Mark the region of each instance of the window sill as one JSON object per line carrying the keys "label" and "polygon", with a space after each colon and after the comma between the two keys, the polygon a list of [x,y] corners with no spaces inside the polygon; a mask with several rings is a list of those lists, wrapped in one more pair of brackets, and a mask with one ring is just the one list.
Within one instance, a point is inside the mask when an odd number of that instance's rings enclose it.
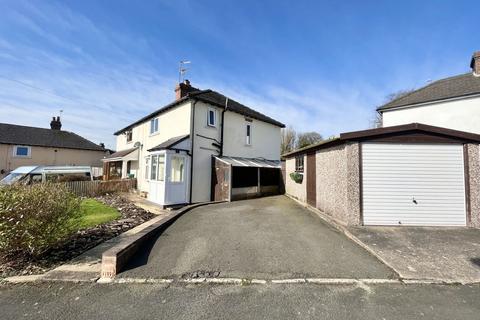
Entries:
{"label": "window sill", "polygon": [[14,155],[13,158],[26,159],[30,159],[33,157],[29,156],[24,156]]}
{"label": "window sill", "polygon": [[159,134],[159,131],[152,133],[149,134],[149,137],[155,136]]}

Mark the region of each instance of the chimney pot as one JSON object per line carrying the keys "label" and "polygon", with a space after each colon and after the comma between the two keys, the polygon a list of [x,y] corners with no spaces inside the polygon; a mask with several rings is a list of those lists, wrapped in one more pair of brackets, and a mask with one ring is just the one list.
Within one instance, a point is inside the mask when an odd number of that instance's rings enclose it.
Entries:
{"label": "chimney pot", "polygon": [[62,126],[59,115],[58,117],[53,116],[55,117],[52,117],[52,121],[50,122],[50,126],[52,130],[61,130],[61,126]]}
{"label": "chimney pot", "polygon": [[471,61],[470,66],[472,69],[473,74],[476,75],[480,76],[480,51],[477,51],[473,53]]}

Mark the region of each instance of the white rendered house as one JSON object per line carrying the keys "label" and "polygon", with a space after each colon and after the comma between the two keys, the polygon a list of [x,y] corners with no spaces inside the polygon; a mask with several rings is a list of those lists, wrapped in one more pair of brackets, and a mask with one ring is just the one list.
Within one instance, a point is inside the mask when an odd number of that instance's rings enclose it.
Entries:
{"label": "white rendered house", "polygon": [[138,183],[138,189],[150,200],[163,206],[219,200],[230,200],[277,192],[281,186],[280,161],[280,130],[283,124],[212,90],[202,90],[193,88],[187,80],[176,87],[176,99],[171,103],[116,132],[117,140],[117,152],[104,160],[105,179],[122,179],[135,176]]}
{"label": "white rendered house", "polygon": [[380,107],[376,110],[382,114],[382,126],[385,127],[414,123],[420,123],[480,134],[480,51],[473,53],[470,65],[472,71],[467,73],[435,81],[424,87],[411,92]]}

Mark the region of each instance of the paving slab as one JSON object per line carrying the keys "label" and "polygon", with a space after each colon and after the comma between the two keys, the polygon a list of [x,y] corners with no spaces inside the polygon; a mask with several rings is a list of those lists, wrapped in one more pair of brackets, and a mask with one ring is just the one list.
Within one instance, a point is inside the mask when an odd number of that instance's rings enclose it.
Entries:
{"label": "paving slab", "polygon": [[394,272],[365,250],[347,238],[343,234],[320,219],[316,215],[285,196],[275,196],[263,198],[211,205],[194,209],[184,215],[145,246],[141,252],[132,258],[125,271],[117,277],[133,278],[224,277],[255,279],[318,278],[395,278]]}
{"label": "paving slab", "polygon": [[480,230],[467,228],[431,227],[349,227],[348,230],[395,269],[403,278],[424,279],[431,279],[464,282],[480,282]]}

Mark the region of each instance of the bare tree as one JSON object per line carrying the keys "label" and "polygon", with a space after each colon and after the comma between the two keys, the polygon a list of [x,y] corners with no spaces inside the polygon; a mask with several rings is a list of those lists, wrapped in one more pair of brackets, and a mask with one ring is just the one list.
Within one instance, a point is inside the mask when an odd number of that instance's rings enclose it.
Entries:
{"label": "bare tree", "polygon": [[294,130],[292,126],[288,126],[290,127],[284,128],[281,131],[281,154],[283,154],[294,150],[297,138],[297,134],[295,130]]}
{"label": "bare tree", "polygon": [[306,132],[298,135],[297,148],[301,148],[317,143],[321,142],[323,139],[321,135],[319,133],[315,132]]}
{"label": "bare tree", "polygon": [[[396,92],[389,94],[385,97],[384,105],[390,102],[403,97],[415,90],[413,89],[408,89],[404,90],[400,90]],[[375,109],[375,114],[371,122],[371,127],[374,128],[379,128],[383,126],[383,118],[382,113],[381,113],[376,110]],[[378,107],[374,108],[378,110]]]}

